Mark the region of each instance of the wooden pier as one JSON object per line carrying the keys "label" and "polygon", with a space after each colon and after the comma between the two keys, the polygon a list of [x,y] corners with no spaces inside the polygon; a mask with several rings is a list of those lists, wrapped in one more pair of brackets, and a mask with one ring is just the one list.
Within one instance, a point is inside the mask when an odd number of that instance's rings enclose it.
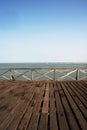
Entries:
{"label": "wooden pier", "polygon": [[7,81],[3,80],[5,81],[0,81],[0,130],[87,130],[87,81]]}

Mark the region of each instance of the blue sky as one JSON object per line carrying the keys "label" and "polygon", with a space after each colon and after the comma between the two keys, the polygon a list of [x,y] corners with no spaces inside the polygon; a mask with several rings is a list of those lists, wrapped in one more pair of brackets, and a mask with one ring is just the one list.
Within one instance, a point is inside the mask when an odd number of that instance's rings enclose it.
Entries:
{"label": "blue sky", "polygon": [[87,0],[0,0],[0,63],[5,62],[87,62]]}

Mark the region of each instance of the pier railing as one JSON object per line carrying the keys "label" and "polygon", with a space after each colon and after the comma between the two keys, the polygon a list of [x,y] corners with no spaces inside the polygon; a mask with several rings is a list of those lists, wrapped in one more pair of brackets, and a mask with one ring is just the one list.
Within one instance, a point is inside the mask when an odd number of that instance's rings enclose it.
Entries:
{"label": "pier railing", "polygon": [[56,81],[60,80],[58,81],[63,80],[87,80],[87,68],[0,68],[0,80],[27,80],[32,81],[32,80],[36,81],[41,80],[53,80],[55,81],[58,80]]}

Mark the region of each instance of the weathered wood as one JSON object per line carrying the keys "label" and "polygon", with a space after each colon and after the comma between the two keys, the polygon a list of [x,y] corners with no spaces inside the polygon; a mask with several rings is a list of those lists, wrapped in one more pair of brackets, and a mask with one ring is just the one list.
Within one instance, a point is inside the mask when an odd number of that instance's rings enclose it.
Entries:
{"label": "weathered wood", "polygon": [[69,130],[69,129],[66,118],[62,104],[60,95],[59,94],[58,86],[61,85],[59,83],[53,87],[55,87],[55,94],[56,104],[58,117],[59,122],[59,126],[60,130],[66,130],[64,129],[68,130]]}
{"label": "weathered wood", "polygon": [[38,88],[37,95],[37,99],[35,105],[33,109],[33,111],[32,115],[31,120],[28,126],[28,130],[37,130],[39,119],[41,106],[42,99],[44,91],[44,86],[43,84],[41,88]]}
{"label": "weathered wood", "polygon": [[17,75],[15,79],[18,79],[20,77],[22,77],[28,80],[32,80],[23,74],[25,74],[29,72],[30,71],[27,71],[23,73],[21,73],[15,70],[14,73],[15,71],[18,75],[18,77]]}
{"label": "weathered wood", "polygon": [[43,113],[48,113],[49,111],[48,112],[49,100],[49,83],[46,84],[45,95],[43,103],[42,112]]}
{"label": "weathered wood", "polygon": [[49,69],[47,72],[43,73],[39,72],[36,70],[34,71],[38,74],[40,74],[40,76],[36,77],[35,80],[37,80],[43,77],[48,78],[46,79],[52,80],[52,78],[51,77],[46,74],[48,74],[54,71],[52,70],[49,71]]}
{"label": "weathered wood", "polygon": [[41,115],[40,122],[38,128],[38,130],[48,130],[48,113],[42,113]]}
{"label": "weathered wood", "polygon": [[[37,80],[35,81],[40,80],[55,80],[53,81],[60,80],[87,80],[87,68],[9,68],[11,69],[5,68],[0,68],[1,73],[0,74],[0,80],[4,80],[2,79],[9,80],[18,80],[20,78],[21,81],[23,77],[24,80],[29,80],[29,81],[33,80],[33,81]],[[5,72],[2,72],[3,71]]]}
{"label": "weathered wood", "polygon": [[[80,85],[79,85],[79,82],[77,86],[77,83],[74,83],[74,85],[73,85],[73,89],[76,89],[74,90],[79,97],[79,98],[81,101],[87,107],[87,94],[84,93],[87,92],[86,90],[85,92],[82,92],[82,90],[79,88]],[[78,87],[78,88],[77,88]],[[76,90],[76,91],[75,90]]]}
{"label": "weathered wood", "polygon": [[76,78],[69,75],[77,71],[77,69],[74,70],[70,70],[70,72],[64,73],[63,71],[59,71],[57,69],[57,73],[58,72],[61,74],[63,74],[63,76],[59,77],[59,79],[63,79],[67,77],[71,79],[72,80],[76,80],[74,79]]}
{"label": "weathered wood", "polygon": [[[55,99],[54,90],[54,86],[51,82],[50,87],[50,127],[49,125],[50,129],[50,130],[54,130],[52,129],[56,130],[60,129],[57,127],[59,127],[57,123],[57,113],[56,115],[57,112],[55,104]],[[53,126],[53,124],[54,124],[54,125]]]}
{"label": "weathered wood", "polygon": [[[66,95],[71,107],[72,107],[73,111],[75,114],[80,126],[82,130],[86,130],[87,128],[87,123],[83,116],[82,115],[76,104],[73,99],[73,98],[68,91],[70,90],[66,90],[69,88],[66,83],[65,86],[62,86],[63,89],[66,94]],[[65,87],[66,85],[67,87],[68,88]]]}
{"label": "weathered wood", "polygon": [[87,81],[31,81],[0,81],[0,130],[87,130],[87,95]]}
{"label": "weathered wood", "polygon": [[[73,87],[72,84],[68,87],[68,89],[70,93],[77,105],[80,110],[86,119],[87,119],[87,109],[84,105],[86,104],[83,104],[82,99],[82,98]],[[80,100],[79,98],[80,96]]]}
{"label": "weathered wood", "polygon": [[58,88],[59,88],[59,92],[61,97],[62,102],[63,102],[64,109],[66,114],[69,125],[70,130],[80,130],[80,129],[74,115],[72,109],[71,109],[66,97],[66,96],[62,88],[63,84],[64,85],[61,81],[61,83]]}
{"label": "weathered wood", "polygon": [[33,87],[32,87],[30,95],[29,92],[27,96],[28,96],[28,104],[25,111],[24,115],[20,121],[19,125],[18,126],[18,130],[26,130],[29,122],[31,118],[33,110],[33,106],[30,105],[33,101],[34,94],[36,93],[36,89],[37,88],[33,89]]}

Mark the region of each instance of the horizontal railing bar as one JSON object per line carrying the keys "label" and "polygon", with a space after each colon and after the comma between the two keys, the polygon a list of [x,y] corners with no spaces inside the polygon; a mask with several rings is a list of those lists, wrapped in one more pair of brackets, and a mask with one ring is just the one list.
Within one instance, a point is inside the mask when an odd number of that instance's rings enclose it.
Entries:
{"label": "horizontal railing bar", "polygon": [[44,70],[72,70],[79,69],[83,70],[86,69],[87,71],[87,68],[0,68],[0,70],[9,70],[7,71],[14,70],[41,70],[39,69]]}
{"label": "horizontal railing bar", "polygon": [[[43,78],[46,78],[50,80],[60,80],[60,79],[64,80],[65,78],[69,78],[73,80],[78,80],[87,79],[87,68],[83,67],[85,68],[80,67],[82,68],[0,68],[0,77],[3,77],[5,79],[7,78],[8,80],[7,74],[8,72],[8,77],[10,74],[10,80],[15,80],[22,77],[29,80],[35,80]],[[14,74],[17,73],[17,75]],[[30,72],[30,76],[29,74]],[[75,75],[72,75],[73,74]]]}

